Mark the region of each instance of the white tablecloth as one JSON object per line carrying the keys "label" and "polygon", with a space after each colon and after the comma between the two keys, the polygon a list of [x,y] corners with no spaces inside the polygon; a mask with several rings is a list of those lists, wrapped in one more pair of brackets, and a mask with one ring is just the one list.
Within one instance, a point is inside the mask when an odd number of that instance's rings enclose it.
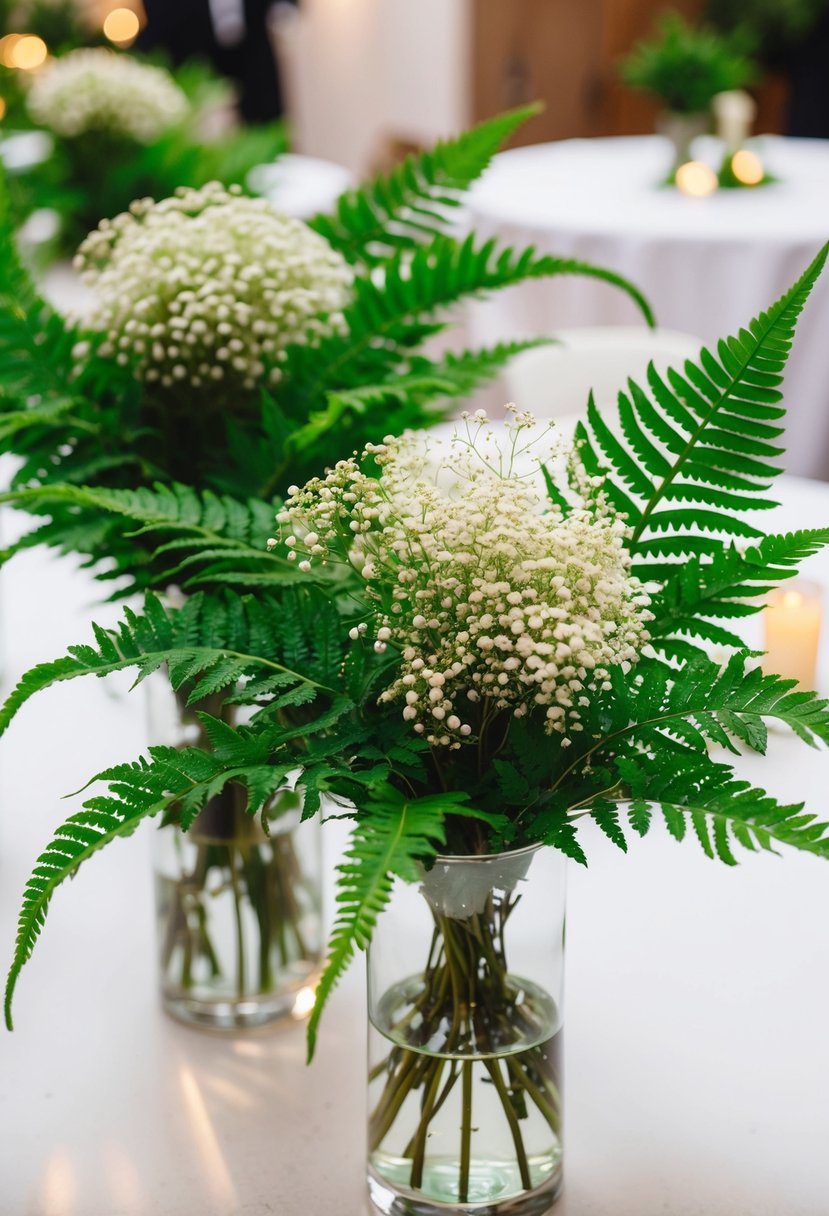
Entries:
{"label": "white tablecloth", "polygon": [[[700,200],[660,186],[670,164],[669,144],[657,136],[577,140],[518,149],[500,155],[470,196],[469,221],[479,235],[590,261],[626,275],[648,296],[661,326],[696,334],[709,344],[743,326],[787,289],[829,237],[829,141],[764,138],[757,143],[776,182],[755,190],[725,190]],[[574,278],[534,282],[508,290],[472,310],[471,337],[479,343],[576,326],[637,323],[637,309],[623,294],[596,282]],[[786,386],[790,410],[787,470],[805,476],[829,478],[829,274],[818,286],[801,320]]]}
{"label": "white tablecloth", "polygon": [[[829,1210],[829,948],[826,931],[829,897],[827,864],[803,855],[748,857],[736,871],[708,861],[691,841],[678,845],[657,829],[625,858],[600,837],[589,839],[590,869],[572,868],[569,907],[566,1015],[566,1190],[556,1216],[825,1216]],[[0,1214],[16,1216],[356,1216],[364,1211],[364,1008],[362,963],[354,966],[326,1012],[316,1064],[306,1070],[302,1025],[249,1037],[213,1038],[166,1020],[157,1004],[149,857],[149,830],[91,860],[76,881],[59,891],[35,957],[20,979],[14,1036],[0,1030]],[[9,959],[19,896],[37,853],[77,800],[59,801],[100,767],[130,757],[144,744],[143,697],[126,695],[127,678],[61,685],[28,705],[0,743],[0,955]],[[2,574],[0,589],[8,679],[89,635],[85,624],[97,591],[67,563],[33,551]],[[770,757],[740,760],[741,770],[781,797],[806,798],[825,816],[829,757],[789,738],[774,737]],[[788,479],[780,489],[785,504],[768,526],[786,528],[829,521],[829,488]],[[829,555],[812,559],[807,572],[829,587]],[[334,831],[328,836],[329,874],[342,838]],[[111,622],[115,609],[103,608],[95,619]]]}

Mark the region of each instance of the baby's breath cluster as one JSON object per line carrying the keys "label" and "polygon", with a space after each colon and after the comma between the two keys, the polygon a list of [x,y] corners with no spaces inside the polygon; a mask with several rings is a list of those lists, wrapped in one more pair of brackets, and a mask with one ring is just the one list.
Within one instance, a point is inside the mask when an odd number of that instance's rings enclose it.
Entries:
{"label": "baby's breath cluster", "polygon": [[402,714],[432,745],[456,747],[478,736],[495,713],[544,714],[546,729],[569,735],[582,729],[580,713],[593,695],[609,689],[610,667],[634,665],[647,638],[648,596],[630,572],[623,521],[614,515],[598,488],[563,507],[549,502],[533,479],[515,472],[515,454],[527,452],[523,440],[535,425],[530,415],[520,414],[507,427],[507,458],[499,451],[484,420],[473,420],[486,442],[457,436],[439,464],[414,437],[391,439],[364,452],[382,467],[379,478],[363,473],[356,457],[339,462],[326,477],[292,489],[279,521],[289,533],[284,540],[290,557],[308,570],[315,561],[346,559],[363,575],[371,616],[353,628],[351,638],[372,641],[376,650],[397,647],[402,658],[394,681],[381,695],[380,702],[403,702]]}
{"label": "baby's breath cluster", "polygon": [[267,373],[277,380],[280,355],[290,343],[313,342],[342,324],[342,310],[350,295],[351,272],[343,258],[306,224],[278,213],[267,200],[244,197],[238,188],[212,183],[199,189],[183,188],[164,201],[138,200],[129,212],[102,222],[81,246],[75,263],[97,298],[89,323],[105,335],[97,353],[134,365],[140,378],[165,388],[188,385],[198,388],[203,398],[226,396],[228,389],[253,389]]}
{"label": "baby's breath cluster", "polygon": [[167,71],[104,48],[81,48],[56,59],[36,76],[29,91],[28,106],[32,118],[61,136],[74,137],[93,131],[121,135],[142,143],[150,143],[166,129],[182,120],[190,109],[186,97]]}

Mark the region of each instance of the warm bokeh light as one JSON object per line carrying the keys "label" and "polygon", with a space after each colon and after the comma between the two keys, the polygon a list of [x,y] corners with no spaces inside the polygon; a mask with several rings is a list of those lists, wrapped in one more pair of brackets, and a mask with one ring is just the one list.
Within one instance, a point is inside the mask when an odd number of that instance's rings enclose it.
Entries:
{"label": "warm bokeh light", "polygon": [[296,1020],[300,1020],[309,1014],[314,1007],[316,996],[315,989],[309,986],[298,990],[292,1010],[292,1015]]}
{"label": "warm bokeh light", "polygon": [[5,99],[2,97],[0,97],[0,122],[5,116],[7,107]]}
{"label": "warm bokeh light", "polygon": [[746,149],[741,149],[733,155],[731,163],[731,167],[734,177],[744,185],[756,185],[763,181],[764,175],[764,168],[761,158],[753,151]]}
{"label": "warm bokeh light", "polygon": [[790,610],[799,608],[803,603],[803,596],[799,591],[793,590],[786,590],[782,596],[782,603],[783,607]]}
{"label": "warm bokeh light", "polygon": [[24,35],[19,37],[10,50],[10,56],[11,62],[9,66],[22,70],[33,70],[41,66],[46,60],[48,53],[48,49],[43,39],[36,35]]}
{"label": "warm bokeh light", "polygon": [[713,193],[717,187],[717,179],[716,175],[709,165],[699,161],[689,161],[678,168],[675,175],[675,183],[678,189],[684,194],[695,197],[702,197]]}
{"label": "warm bokeh light", "polygon": [[131,9],[123,7],[118,7],[109,12],[103,23],[103,33],[111,41],[119,45],[129,45],[137,36],[140,29],[140,22],[136,13]]}
{"label": "warm bokeh light", "polygon": [[10,68],[14,66],[13,54],[17,44],[21,39],[21,35],[17,34],[10,34],[0,38],[0,65]]}

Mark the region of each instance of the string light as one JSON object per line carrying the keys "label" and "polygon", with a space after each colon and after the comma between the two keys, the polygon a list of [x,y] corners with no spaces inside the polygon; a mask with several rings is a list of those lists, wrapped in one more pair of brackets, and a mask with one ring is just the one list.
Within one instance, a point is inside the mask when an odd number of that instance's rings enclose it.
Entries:
{"label": "string light", "polygon": [[131,44],[138,35],[140,28],[140,21],[138,16],[131,8],[119,7],[110,11],[103,22],[103,33],[109,40],[117,45],[125,46]]}
{"label": "string light", "polygon": [[675,179],[676,186],[682,193],[694,197],[704,197],[714,192],[717,187],[717,179],[716,175],[709,165],[699,161],[689,161],[682,165],[676,170]]}
{"label": "string light", "polygon": [[746,149],[741,149],[734,154],[731,161],[731,167],[733,175],[740,183],[750,186],[756,185],[762,182],[764,177],[764,168],[761,158],[753,151]]}

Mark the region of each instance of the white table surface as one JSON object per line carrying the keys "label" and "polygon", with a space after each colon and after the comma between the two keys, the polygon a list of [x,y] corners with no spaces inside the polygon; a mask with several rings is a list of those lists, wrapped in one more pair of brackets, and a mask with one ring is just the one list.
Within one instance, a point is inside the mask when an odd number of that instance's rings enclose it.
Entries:
{"label": "white table surface", "polygon": [[[499,155],[469,197],[468,220],[482,239],[493,235],[505,242],[593,262],[629,277],[649,298],[661,326],[694,334],[709,344],[745,325],[792,284],[829,236],[829,141],[764,137],[756,142],[777,182],[754,190],[723,190],[705,198],[690,198],[660,185],[670,167],[670,146],[664,138],[647,136],[565,141],[517,149]],[[469,334],[475,342],[485,343],[579,326],[642,323],[637,309],[625,295],[600,283],[573,277],[524,283],[473,307]],[[819,284],[802,319],[787,378],[787,395],[792,407],[787,436],[790,471],[809,477],[829,478],[829,366],[824,341],[829,323],[829,278]],[[713,140],[698,144],[701,154],[710,156]]]}
{"label": "white table surface", "polygon": [[[590,839],[591,867],[572,867],[569,909],[566,1016],[566,1188],[556,1216],[825,1216],[829,1210],[829,948],[829,869],[811,856],[748,857],[736,871],[708,861],[691,841],[678,845],[657,829],[625,857],[600,838]],[[19,1216],[363,1216],[364,1022],[363,963],[354,966],[326,1012],[316,1063],[305,1069],[303,1026],[289,1025],[267,1034],[217,1038],[176,1025],[162,1014],[156,996],[148,830],[91,860],[76,880],[59,891],[38,949],[19,982],[15,1034],[0,1036],[0,1215]],[[37,853],[72,805],[58,800],[105,764],[132,757],[144,742],[143,697],[124,695],[126,680],[62,685],[29,704],[0,743],[0,943],[4,960],[10,956],[18,898]],[[85,624],[96,590],[67,563],[31,552],[0,578],[6,681],[88,635]],[[739,768],[781,797],[801,798],[825,815],[829,756],[776,736],[770,759],[744,758]],[[829,488],[787,479],[781,492],[786,504],[769,526],[807,526],[829,521]],[[829,587],[829,557],[816,557],[806,570]],[[328,836],[329,871],[341,840]],[[112,607],[95,614],[111,621]]]}

